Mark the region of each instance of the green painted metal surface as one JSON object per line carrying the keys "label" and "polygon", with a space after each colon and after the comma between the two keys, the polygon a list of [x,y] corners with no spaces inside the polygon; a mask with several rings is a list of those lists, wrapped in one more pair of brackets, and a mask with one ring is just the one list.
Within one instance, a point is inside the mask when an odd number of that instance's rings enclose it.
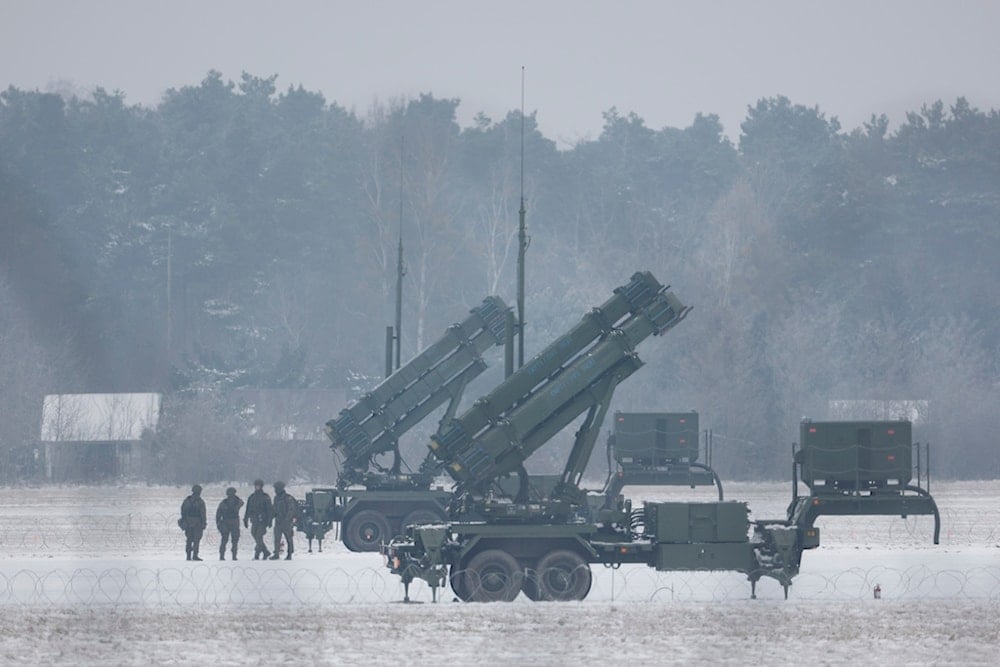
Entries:
{"label": "green painted metal surface", "polygon": [[839,488],[866,488],[877,486],[908,484],[912,478],[912,427],[909,421],[867,421],[815,422],[806,420],[800,424],[800,454],[802,479],[809,487],[824,486]]}
{"label": "green painted metal surface", "polygon": [[683,460],[697,461],[699,453],[699,425],[698,412],[615,412],[613,424],[613,450],[615,459],[621,466],[661,466]]}

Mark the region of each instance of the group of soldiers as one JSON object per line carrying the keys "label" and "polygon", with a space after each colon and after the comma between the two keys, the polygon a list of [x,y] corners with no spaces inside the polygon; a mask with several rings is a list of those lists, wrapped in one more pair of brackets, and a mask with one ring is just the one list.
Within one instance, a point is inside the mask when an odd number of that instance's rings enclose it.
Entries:
{"label": "group of soldiers", "polygon": [[[254,560],[265,559],[276,560],[280,558],[280,546],[283,538],[287,547],[285,560],[291,560],[294,551],[293,540],[294,529],[298,514],[298,502],[285,489],[285,482],[277,481],[273,485],[275,495],[273,500],[264,490],[264,482],[259,479],[254,481],[254,492],[248,497],[242,521],[244,528],[249,528],[255,543]],[[186,541],[185,551],[187,561],[200,561],[199,544],[207,525],[206,505],[201,497],[202,487],[196,483],[191,489],[191,493],[182,503],[178,524],[185,533]],[[237,552],[240,533],[240,508],[245,505],[233,486],[226,489],[226,497],[219,503],[216,513],[216,525],[221,535],[219,550],[219,560],[225,560],[226,546],[230,544],[232,560],[237,560]],[[267,530],[274,525],[274,547],[273,554],[266,546],[264,540]]]}

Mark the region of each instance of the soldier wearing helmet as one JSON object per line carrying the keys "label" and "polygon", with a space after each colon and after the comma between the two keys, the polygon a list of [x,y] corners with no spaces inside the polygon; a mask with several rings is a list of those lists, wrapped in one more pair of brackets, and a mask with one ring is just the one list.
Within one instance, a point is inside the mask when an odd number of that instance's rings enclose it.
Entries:
{"label": "soldier wearing helmet", "polygon": [[207,524],[206,508],[205,503],[201,496],[202,487],[196,484],[192,486],[191,493],[182,503],[180,513],[181,517],[178,523],[185,533],[186,541],[186,560],[201,561],[199,554],[199,544]]}
{"label": "soldier wearing helmet", "polygon": [[226,498],[221,501],[216,511],[216,524],[221,536],[219,551],[220,560],[225,560],[224,556],[227,543],[231,539],[231,548],[232,560],[237,560],[237,548],[240,534],[239,525],[239,511],[244,502],[238,497],[235,487],[228,487],[226,491]]}
{"label": "soldier wearing helmet", "polygon": [[270,559],[275,560],[279,559],[280,544],[283,536],[287,545],[286,560],[291,560],[294,551],[293,540],[294,526],[296,522],[298,513],[298,501],[285,491],[285,483],[277,480],[274,484],[275,495],[273,503],[274,525],[274,552]]}
{"label": "soldier wearing helmet", "polygon": [[255,543],[254,560],[261,558],[268,559],[272,553],[265,547],[264,537],[273,520],[273,514],[271,498],[263,489],[264,481],[258,478],[254,483],[255,490],[247,499],[243,522],[245,527],[249,527]]}

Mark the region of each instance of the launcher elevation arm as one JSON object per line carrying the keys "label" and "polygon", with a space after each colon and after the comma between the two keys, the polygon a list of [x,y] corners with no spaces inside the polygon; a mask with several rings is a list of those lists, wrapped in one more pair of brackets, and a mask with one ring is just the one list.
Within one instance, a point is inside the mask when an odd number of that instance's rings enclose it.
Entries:
{"label": "launcher elevation arm", "polygon": [[431,449],[452,477],[468,488],[482,488],[497,477],[520,470],[525,460],[581,414],[588,413],[566,465],[557,495],[572,495],[569,490],[576,487],[586,466],[615,388],[643,364],[633,350],[647,337],[665,332],[683,319],[690,310],[647,273],[636,273],[629,284],[619,289],[609,302],[591,312],[566,335],[558,339],[521,369],[431,439]]}
{"label": "launcher elevation arm", "polygon": [[327,422],[326,431],[332,442],[331,448],[342,452],[345,459],[340,481],[342,486],[360,482],[374,457],[389,451],[398,452],[398,438],[419,423],[445,402],[449,402],[445,417],[449,420],[454,413],[466,385],[487,367],[480,355],[490,347],[504,343],[508,307],[499,297],[488,297],[463,321],[448,328],[442,337],[387,378],[354,405],[341,411],[338,418]]}

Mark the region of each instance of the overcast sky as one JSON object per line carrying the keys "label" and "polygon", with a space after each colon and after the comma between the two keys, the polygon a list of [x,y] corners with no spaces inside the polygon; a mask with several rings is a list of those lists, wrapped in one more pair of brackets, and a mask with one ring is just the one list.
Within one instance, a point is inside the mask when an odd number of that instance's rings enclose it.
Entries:
{"label": "overcast sky", "polygon": [[276,1],[0,0],[0,86],[61,90],[68,84],[86,90],[98,86],[124,91],[129,102],[154,105],[166,89],[199,83],[211,68],[234,80],[244,71],[261,76],[278,75],[279,90],[298,83],[362,114],[373,100],[430,92],[439,97],[461,97],[460,120],[465,125],[480,110],[495,118],[520,105],[520,70],[526,66],[527,111],[536,110],[543,133],[564,145],[599,135],[604,110],[635,111],[650,127],[687,126],[697,111],[719,114],[730,136],[737,137],[748,103],[779,93],[838,117],[846,128],[856,127],[873,113],[887,112],[895,122],[924,102],[964,95],[980,109],[1000,108],[1000,2],[907,0],[739,2],[599,2],[588,0],[478,2],[474,0],[280,2]]}

